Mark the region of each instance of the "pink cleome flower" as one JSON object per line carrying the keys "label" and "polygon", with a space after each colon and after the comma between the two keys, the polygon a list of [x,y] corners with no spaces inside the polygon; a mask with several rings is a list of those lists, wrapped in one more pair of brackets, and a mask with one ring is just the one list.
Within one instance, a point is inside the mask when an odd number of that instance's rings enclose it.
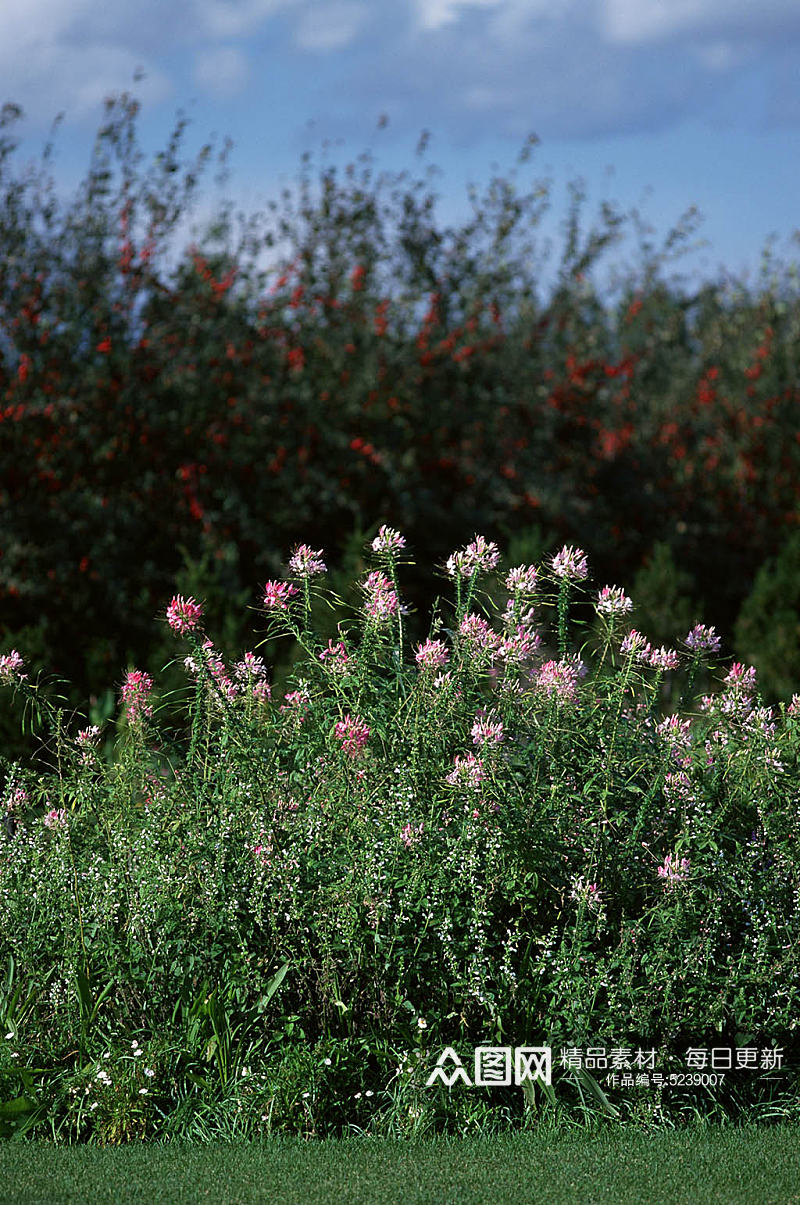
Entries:
{"label": "pink cleome flower", "polygon": [[623,615],[631,612],[633,608],[633,602],[620,587],[606,585],[599,591],[595,608],[598,613],[614,617]]}
{"label": "pink cleome flower", "polygon": [[536,589],[538,576],[536,567],[523,565],[512,568],[505,579],[506,588],[513,594],[532,595]]}
{"label": "pink cleome flower", "polygon": [[67,823],[67,815],[65,809],[61,808],[59,809],[52,809],[45,814],[43,821],[44,826],[51,829],[61,829],[66,827]]}
{"label": "pink cleome flower", "polygon": [[683,642],[691,651],[699,654],[703,652],[719,652],[721,645],[720,638],[716,635],[714,626],[707,627],[699,623],[688,633]]}
{"label": "pink cleome flower", "polygon": [[299,577],[308,578],[327,572],[327,568],[322,558],[322,549],[314,551],[307,545],[301,544],[294,551],[289,562],[289,567],[292,572]]}
{"label": "pink cleome flower", "polygon": [[0,682],[7,683],[23,680],[27,675],[21,672],[24,665],[24,660],[17,650],[11,650],[8,654],[0,655]]}
{"label": "pink cleome flower", "polygon": [[566,580],[584,580],[588,575],[588,561],[585,553],[580,549],[565,545],[553,558],[551,564],[553,572],[556,576]]}
{"label": "pink cleome flower", "polygon": [[378,535],[373,539],[371,547],[374,552],[390,555],[404,548],[406,543],[405,538],[397,531],[383,524],[379,530]]}
{"label": "pink cleome flower", "polygon": [[659,866],[656,873],[670,886],[687,880],[689,876],[690,866],[688,859],[682,858],[678,863],[678,859],[671,854],[667,854],[664,861],[663,865]]}
{"label": "pink cleome flower", "polygon": [[351,758],[356,758],[362,754],[370,734],[370,728],[357,716],[352,718],[348,713],[334,726],[334,735],[341,742],[343,751]]}
{"label": "pink cleome flower", "polygon": [[680,663],[679,654],[674,650],[668,650],[663,645],[660,649],[651,649],[649,656],[649,662],[650,666],[662,671],[675,670],[679,668]]}
{"label": "pink cleome flower", "polygon": [[368,616],[373,620],[379,623],[391,618],[397,613],[398,605],[398,598],[392,582],[387,576],[380,571],[373,571],[361,585],[366,597],[365,609]]}
{"label": "pink cleome flower", "polygon": [[412,826],[409,822],[404,826],[400,834],[400,839],[407,848],[418,842],[421,837],[423,829],[423,822],[416,826]]}
{"label": "pink cleome flower", "polygon": [[645,662],[649,661],[651,653],[651,646],[642,633],[635,629],[632,629],[621,642],[620,651],[623,655],[629,655],[636,659]]}
{"label": "pink cleome flower", "polygon": [[297,587],[289,583],[273,581],[269,581],[265,583],[263,603],[264,607],[269,610],[287,610],[290,599],[298,593]]}
{"label": "pink cleome flower", "polygon": [[133,669],[129,672],[122,687],[121,693],[122,703],[126,710],[129,723],[137,723],[143,718],[152,716],[152,706],[149,701],[153,686],[153,679],[143,671]]}
{"label": "pink cleome flower", "polygon": [[172,599],[167,609],[166,615],[169,626],[178,633],[182,634],[198,627],[203,614],[203,606],[192,597],[185,599],[181,595],[176,595]]}
{"label": "pink cleome flower", "polygon": [[447,573],[453,578],[458,577],[470,578],[477,573],[490,571],[495,568],[499,560],[500,554],[497,544],[486,540],[482,535],[476,535],[474,539],[465,549],[452,553],[446,564]]}
{"label": "pink cleome flower", "polygon": [[415,658],[417,665],[424,670],[433,670],[441,668],[449,662],[449,653],[443,641],[429,639],[417,647]]}
{"label": "pink cleome flower", "polygon": [[576,698],[576,683],[581,674],[581,665],[573,661],[562,661],[550,660],[542,665],[534,677],[535,685],[544,692],[547,697],[556,699],[562,702],[573,702]]}
{"label": "pink cleome flower", "polygon": [[463,786],[473,789],[478,789],[486,777],[482,761],[471,753],[462,756],[456,755],[454,759],[454,768],[446,777],[446,783],[455,786]]}
{"label": "pink cleome flower", "polygon": [[328,647],[320,652],[317,658],[322,662],[327,663],[327,667],[337,673],[344,673],[347,669],[347,663],[349,659],[345,646],[341,640],[334,645],[333,641],[329,638],[328,643]]}
{"label": "pink cleome flower", "polygon": [[30,798],[24,787],[15,787],[6,800],[6,811],[10,813],[23,810],[30,804]]}
{"label": "pink cleome flower", "polygon": [[472,655],[481,654],[491,654],[496,650],[499,642],[499,637],[490,627],[486,619],[477,614],[471,613],[463,617],[459,626],[459,634],[464,645]]}
{"label": "pink cleome flower", "polygon": [[479,711],[476,715],[471,731],[473,742],[476,746],[497,745],[504,740],[504,727],[502,721],[491,713]]}

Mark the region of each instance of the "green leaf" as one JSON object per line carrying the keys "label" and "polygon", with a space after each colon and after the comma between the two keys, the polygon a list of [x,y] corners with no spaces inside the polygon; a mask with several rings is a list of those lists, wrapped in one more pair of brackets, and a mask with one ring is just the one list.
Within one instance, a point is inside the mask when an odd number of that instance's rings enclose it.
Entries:
{"label": "green leaf", "polygon": [[266,987],[264,994],[259,998],[258,1005],[259,1011],[263,1011],[280,986],[288,971],[290,964],[288,961],[272,977]]}

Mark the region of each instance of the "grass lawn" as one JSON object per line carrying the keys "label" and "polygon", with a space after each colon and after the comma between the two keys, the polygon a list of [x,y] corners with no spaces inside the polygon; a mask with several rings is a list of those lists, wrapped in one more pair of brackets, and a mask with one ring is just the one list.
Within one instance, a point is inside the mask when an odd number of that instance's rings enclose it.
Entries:
{"label": "grass lawn", "polygon": [[123,1202],[171,1203],[213,1201],[231,1205],[241,1202],[446,1203],[461,1205],[496,1202],[592,1203],[596,1202],[723,1203],[800,1203],[800,1140],[796,1127],[783,1125],[772,1128],[698,1129],[680,1132],[607,1131],[593,1135],[577,1132],[407,1142],[365,1138],[320,1142],[272,1139],[260,1144],[139,1146],[111,1149],[91,1147],[56,1148],[42,1143],[0,1143],[0,1197],[4,1203]]}

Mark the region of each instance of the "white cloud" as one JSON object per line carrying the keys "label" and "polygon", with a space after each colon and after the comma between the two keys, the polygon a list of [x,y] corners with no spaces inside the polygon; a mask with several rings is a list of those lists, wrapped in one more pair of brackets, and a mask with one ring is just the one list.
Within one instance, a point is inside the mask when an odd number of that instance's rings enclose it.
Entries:
{"label": "white cloud", "polygon": [[303,50],[327,52],[344,48],[353,40],[363,26],[368,16],[368,11],[365,5],[346,0],[329,4],[319,4],[305,9],[301,15],[295,31],[295,43]]}
{"label": "white cloud", "polygon": [[780,29],[798,32],[800,28],[800,11],[796,0],[759,0],[758,5],[751,0],[603,0],[601,26],[610,41],[624,45],[640,45],[688,35],[723,35],[727,33],[749,34],[759,39],[762,34],[771,34]]}
{"label": "white cloud", "polygon": [[269,18],[288,8],[297,7],[303,0],[193,0],[192,5],[203,32],[211,38],[217,37],[225,39],[237,38],[254,32],[266,23]]}
{"label": "white cloud", "polygon": [[237,47],[221,46],[211,48],[198,52],[195,57],[194,77],[198,84],[220,98],[228,98],[241,92],[247,82],[249,74],[249,66],[245,54]]}
{"label": "white cloud", "polygon": [[461,14],[461,10],[467,7],[480,8],[494,8],[505,5],[508,0],[414,0],[414,7],[419,27],[425,31],[434,31],[457,22]]}

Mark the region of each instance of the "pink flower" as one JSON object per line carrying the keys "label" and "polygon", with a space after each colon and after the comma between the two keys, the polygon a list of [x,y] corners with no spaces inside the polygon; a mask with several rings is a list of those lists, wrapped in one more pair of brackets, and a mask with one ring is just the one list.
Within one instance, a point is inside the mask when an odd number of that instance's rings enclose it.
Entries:
{"label": "pink flower", "polygon": [[459,634],[466,649],[471,655],[492,654],[499,644],[499,637],[490,627],[487,621],[478,614],[466,614],[459,624]]}
{"label": "pink flower", "polygon": [[794,716],[800,715],[800,694],[793,694],[791,701],[787,708],[787,715]]}
{"label": "pink flower", "polygon": [[588,564],[586,554],[580,549],[565,545],[553,558],[551,563],[554,574],[562,579],[583,580],[588,576]]}
{"label": "pink flower", "polygon": [[477,714],[471,730],[474,745],[479,747],[492,744],[497,745],[504,740],[504,727],[501,719],[480,710]]}
{"label": "pink flower", "polygon": [[171,601],[167,609],[166,615],[169,626],[178,633],[182,634],[194,629],[199,625],[203,612],[203,606],[192,597],[185,599],[179,595],[175,595]]}
{"label": "pink flower", "polygon": [[76,743],[83,748],[91,748],[95,746],[100,736],[100,729],[96,724],[79,731],[76,737]]}
{"label": "pink flower", "polygon": [[451,554],[446,564],[447,573],[452,577],[460,576],[466,578],[471,578],[476,573],[489,571],[495,568],[499,560],[499,550],[496,543],[488,541],[482,536],[476,535],[473,541],[465,549]]}
{"label": "pink flower", "polygon": [[289,562],[290,571],[300,577],[307,578],[327,572],[327,567],[322,559],[322,550],[312,550],[308,545],[302,544],[296,548]]}
{"label": "pink flower", "polygon": [[669,650],[662,646],[660,649],[652,649],[649,655],[649,664],[654,668],[664,671],[678,669],[680,662],[678,653],[674,650]]}
{"label": "pink flower", "polygon": [[288,583],[273,581],[268,581],[265,585],[263,603],[264,607],[269,610],[287,610],[290,599],[298,593],[296,586]]}
{"label": "pink flower", "polygon": [[132,725],[144,718],[152,717],[152,706],[149,701],[154,682],[151,677],[143,671],[130,670],[122,686],[121,695],[123,705],[126,709],[128,720]]}
{"label": "pink flower", "polygon": [[562,661],[550,660],[542,665],[536,674],[534,680],[536,687],[544,691],[547,697],[557,699],[563,702],[573,702],[576,698],[576,685],[580,674],[581,667],[578,663],[571,661]]}
{"label": "pink flower", "polygon": [[511,569],[505,580],[506,587],[512,594],[530,595],[535,592],[538,576],[536,568],[532,566],[519,566]]}
{"label": "pink flower", "polygon": [[414,827],[408,822],[401,831],[400,836],[401,840],[407,848],[419,841],[423,830],[423,824],[421,821],[418,826]]}
{"label": "pink flower", "polygon": [[343,751],[351,758],[355,758],[361,755],[370,735],[370,728],[358,717],[352,717],[347,713],[334,727],[334,735],[342,744]]}
{"label": "pink flower", "polygon": [[599,593],[595,608],[598,613],[614,617],[629,613],[633,608],[633,602],[624,592],[621,588],[614,586],[604,586]]}
{"label": "pink flower", "polygon": [[6,801],[6,811],[9,813],[22,810],[29,805],[30,801],[27,791],[22,787],[16,787],[11,792]]}
{"label": "pink flower", "polygon": [[664,879],[669,887],[688,879],[690,870],[690,863],[686,858],[682,858],[679,863],[676,856],[674,859],[672,854],[667,854],[664,861],[663,865],[659,866],[657,870],[658,876]]}
{"label": "pink flower", "polygon": [[418,646],[415,656],[416,663],[422,670],[432,670],[441,668],[449,662],[449,653],[444,643],[436,640],[429,639]]}
{"label": "pink flower", "polygon": [[743,663],[734,662],[724,680],[726,686],[747,694],[755,690],[756,686],[756,670],[753,666],[745,667]]}
{"label": "pink flower", "polygon": [[371,547],[374,552],[390,555],[404,548],[406,543],[405,538],[397,531],[383,524],[380,528],[377,536],[373,539]]}
{"label": "pink flower", "polygon": [[329,637],[328,647],[319,653],[319,660],[324,663],[328,661],[328,668],[338,673],[346,672],[346,664],[349,658],[344,645],[340,640],[335,646]]}
{"label": "pink flower", "polygon": [[25,679],[27,675],[21,672],[24,665],[24,660],[17,650],[11,650],[10,654],[0,655],[0,683],[4,683],[8,684]]}
{"label": "pink flower", "polygon": [[446,777],[447,784],[457,786],[462,786],[477,790],[486,776],[482,761],[471,753],[462,756],[456,755],[454,759],[454,768]]}
{"label": "pink flower", "polygon": [[621,642],[620,650],[623,655],[630,655],[641,661],[648,661],[651,651],[651,646],[642,633],[633,628]]}
{"label": "pink flower", "polygon": [[687,635],[683,643],[691,650],[699,654],[706,651],[719,652],[721,645],[720,638],[716,635],[714,626],[708,627],[698,624]]}
{"label": "pink flower", "polygon": [[52,829],[66,828],[67,823],[67,815],[64,808],[50,810],[43,818],[43,823],[45,827]]}
{"label": "pink flower", "polygon": [[368,576],[362,587],[366,596],[365,609],[369,617],[379,623],[389,619],[397,613],[398,605],[398,597],[390,579],[380,571],[375,571]]}
{"label": "pink flower", "polygon": [[262,679],[266,677],[267,671],[262,658],[258,657],[250,651],[246,651],[243,655],[242,660],[234,666],[234,677],[239,681],[245,683],[252,681],[254,679]]}

